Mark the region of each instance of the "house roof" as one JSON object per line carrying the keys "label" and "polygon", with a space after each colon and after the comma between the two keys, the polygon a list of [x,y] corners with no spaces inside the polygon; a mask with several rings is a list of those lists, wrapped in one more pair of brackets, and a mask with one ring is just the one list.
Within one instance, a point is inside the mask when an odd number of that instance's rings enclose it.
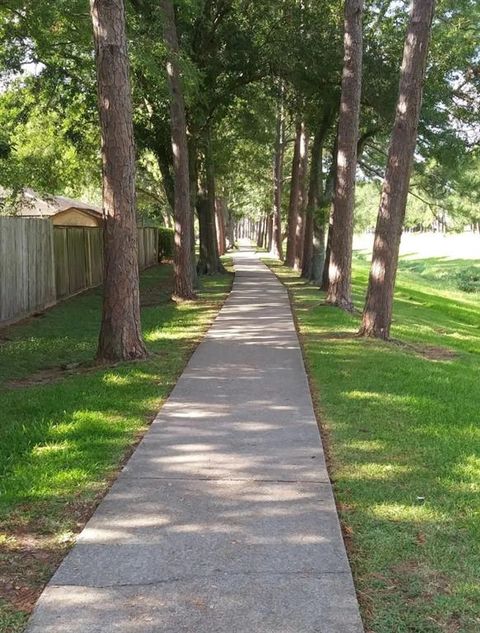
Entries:
{"label": "house roof", "polygon": [[77,209],[90,215],[100,218],[103,216],[101,208],[81,201],[72,199],[62,196],[41,196],[31,189],[25,189],[16,215],[27,217],[51,217],[71,209]]}

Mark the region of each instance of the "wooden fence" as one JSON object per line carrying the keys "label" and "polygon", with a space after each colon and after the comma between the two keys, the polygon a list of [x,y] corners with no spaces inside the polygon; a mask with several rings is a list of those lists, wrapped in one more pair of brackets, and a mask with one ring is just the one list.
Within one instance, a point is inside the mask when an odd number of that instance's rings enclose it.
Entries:
{"label": "wooden fence", "polygon": [[56,226],[53,228],[54,238],[55,273],[57,298],[59,299],[71,296],[85,289],[96,286],[102,283],[103,275],[103,262],[102,231],[98,228],[76,227],[64,227]]}
{"label": "wooden fence", "polygon": [[46,308],[56,302],[54,253],[52,224],[49,220],[21,219],[6,217],[0,217],[0,321],[10,321]]}
{"label": "wooden fence", "polygon": [[157,228],[149,227],[142,227],[138,229],[138,257],[139,269],[143,270],[159,262],[159,231]]}
{"label": "wooden fence", "polygon": [[[100,285],[103,279],[103,241],[101,228],[95,228],[71,226],[53,226],[50,220],[7,217],[0,217],[0,324],[16,320],[53,305],[57,300],[66,298],[92,287]],[[138,229],[138,257],[140,271],[158,262],[158,228],[142,227]]]}

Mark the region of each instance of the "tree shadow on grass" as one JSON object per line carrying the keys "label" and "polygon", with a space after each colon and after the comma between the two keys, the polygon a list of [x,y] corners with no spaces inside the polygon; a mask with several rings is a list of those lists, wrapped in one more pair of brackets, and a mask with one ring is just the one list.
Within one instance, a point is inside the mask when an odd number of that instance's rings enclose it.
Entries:
{"label": "tree shadow on grass", "polygon": [[[229,288],[232,276],[211,277],[205,282],[200,301],[177,304],[167,300],[142,310],[143,331],[152,355],[147,361],[96,368],[86,372],[65,372],[53,382],[14,389],[5,388],[5,383],[13,377],[24,377],[62,362],[76,363],[92,358],[95,351],[101,304],[100,292],[96,290],[63,303],[46,313],[42,319],[19,324],[8,329],[8,337],[3,345],[0,363],[2,414],[0,433],[0,600],[4,602],[1,618],[17,621],[19,613],[30,610],[43,585],[52,573],[111,481],[121,462],[128,455],[174,385],[188,358]],[[145,272],[142,276],[142,286],[153,289],[170,273],[163,266]]]}
{"label": "tree shadow on grass", "polygon": [[[463,613],[459,616],[460,630],[474,631],[475,600],[479,598],[478,590],[471,592],[480,562],[480,531],[477,517],[480,510],[478,497],[480,440],[476,423],[480,406],[480,364],[467,356],[433,362],[409,353],[395,345],[353,339],[330,340],[306,333],[307,366],[319,389],[324,420],[332,434],[334,473],[337,498],[352,509],[342,515],[351,532],[352,552],[359,587],[375,603],[370,628],[381,633],[393,630],[441,631],[446,629],[426,626],[431,617],[453,612],[462,604]],[[408,618],[417,622],[415,629],[408,629]],[[406,619],[405,600],[411,611]]]}
{"label": "tree shadow on grass", "polygon": [[[401,341],[383,342],[355,337],[359,318],[336,310],[304,309],[317,304],[319,295],[305,284],[292,288],[304,345],[311,383],[318,390],[319,416],[330,439],[336,495],[344,525],[344,534],[354,568],[356,584],[369,629],[377,633],[461,631],[472,633],[478,629],[478,605],[480,594],[476,579],[480,561],[479,485],[480,477],[478,414],[480,407],[480,347],[479,308],[474,299],[448,296],[444,291],[413,283],[400,275],[395,302],[393,335]],[[355,296],[361,301],[365,288],[365,270],[355,276]],[[446,352],[440,358],[418,353],[421,346]],[[446,264],[454,271],[457,263]]]}

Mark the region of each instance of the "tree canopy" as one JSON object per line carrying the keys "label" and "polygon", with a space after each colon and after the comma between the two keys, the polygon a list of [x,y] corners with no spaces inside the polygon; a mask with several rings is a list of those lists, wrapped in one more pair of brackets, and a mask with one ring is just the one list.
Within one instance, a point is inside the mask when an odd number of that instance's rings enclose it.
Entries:
{"label": "tree canopy", "polygon": [[[308,279],[328,288],[328,271],[335,270],[338,247],[335,236],[343,236],[350,220],[337,227],[334,212],[329,230],[330,203],[337,209],[344,175],[338,171],[345,149],[343,139],[359,135],[350,153],[357,163],[352,176],[358,183],[353,222],[356,230],[374,229],[380,184],[385,175],[390,133],[395,119],[405,33],[409,22],[409,2],[402,0],[316,0],[266,0],[260,4],[249,0],[178,0],[172,4],[178,43],[173,60],[178,71],[177,86],[185,111],[186,154],[183,161],[189,192],[185,192],[200,239],[200,260],[196,263],[192,246],[192,268],[203,274],[223,270],[218,256],[225,250],[228,231],[243,218],[249,218],[257,232],[258,243],[282,255],[284,237],[289,235],[289,257]],[[25,186],[51,194],[61,193],[99,201],[101,185],[98,117],[96,111],[96,83],[91,20],[85,0],[4,0],[0,7],[0,184],[4,209]],[[478,181],[480,98],[479,41],[480,3],[476,0],[439,0],[435,7],[409,192],[405,225],[412,230],[428,228],[458,230],[480,227]],[[172,94],[166,70],[171,51],[165,39],[165,14],[160,4],[143,0],[124,0],[136,149],[137,212],[152,221],[173,227],[179,179],[172,143]],[[359,115],[352,118],[352,133],[344,134],[341,113],[344,27],[349,8],[362,11],[361,20],[363,62],[352,72],[361,74]],[[300,129],[305,138],[305,163],[297,166]],[[346,251],[345,275],[348,279],[349,257]],[[344,305],[352,305],[346,287]]]}
{"label": "tree canopy", "polygon": [[[280,80],[285,87],[287,153],[297,116],[304,117],[312,134],[325,109],[338,110],[342,61],[342,3],[337,0],[306,1],[290,0],[255,3],[245,0],[185,0],[175,3],[189,133],[200,138],[208,125],[212,133],[219,186],[225,195],[232,191],[232,203],[238,213],[259,214],[258,200],[269,200],[269,169],[274,140],[275,85]],[[85,0],[5,0],[0,7],[0,59],[1,77],[0,112],[1,186],[17,188],[29,186],[46,191],[98,197],[98,127],[95,111],[95,80],[90,22]],[[478,40],[480,5],[474,0],[441,0],[434,23],[412,188],[430,204],[432,220],[443,209],[457,226],[470,221],[475,202],[475,188],[464,186],[466,165],[473,163],[478,136],[479,100]],[[168,90],[164,71],[165,49],[162,34],[162,15],[155,3],[127,0],[126,7],[134,102],[134,118],[138,157],[141,207],[161,216],[159,206],[171,204],[173,190],[169,128]],[[360,128],[366,139],[360,164],[363,179],[374,181],[380,177],[385,163],[386,143],[394,111],[404,30],[408,16],[408,2],[367,1],[364,19],[364,74]],[[286,160],[283,197],[285,209],[288,198],[288,164]],[[331,134],[335,132],[335,117],[332,117]]]}

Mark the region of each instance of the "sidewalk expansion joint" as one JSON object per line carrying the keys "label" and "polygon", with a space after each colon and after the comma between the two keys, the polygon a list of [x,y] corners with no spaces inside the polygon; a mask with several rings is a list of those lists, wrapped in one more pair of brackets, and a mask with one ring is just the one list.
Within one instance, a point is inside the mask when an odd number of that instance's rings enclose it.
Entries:
{"label": "sidewalk expansion joint", "polygon": [[332,485],[332,481],[327,479],[318,480],[308,479],[269,479],[247,478],[209,477],[185,477],[147,476],[129,475],[127,471],[122,471],[122,479],[141,480],[180,481],[194,481],[230,482],[241,482],[262,483],[281,484],[285,483],[300,484],[315,484]]}
{"label": "sidewalk expansion joint", "polygon": [[144,582],[127,583],[95,584],[82,585],[74,584],[58,584],[50,583],[49,587],[57,589],[67,588],[110,589],[132,587],[143,587],[163,585],[173,583],[199,581],[224,576],[232,577],[257,576],[303,576],[311,578],[320,578],[326,576],[340,576],[349,575],[351,571],[345,570],[317,571],[300,570],[294,571],[276,571],[272,570],[235,572],[228,570],[214,570],[212,573],[203,575],[196,575],[179,577],[175,577]]}

